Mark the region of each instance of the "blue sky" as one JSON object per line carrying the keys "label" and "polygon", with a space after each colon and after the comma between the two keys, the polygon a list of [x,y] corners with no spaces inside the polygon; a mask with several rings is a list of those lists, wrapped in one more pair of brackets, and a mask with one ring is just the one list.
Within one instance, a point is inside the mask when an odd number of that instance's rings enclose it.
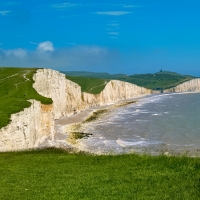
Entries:
{"label": "blue sky", "polygon": [[196,0],[187,1],[169,0],[134,0],[118,0],[112,1],[98,0],[94,1],[88,0],[83,1],[43,0],[28,1],[26,0],[8,1],[0,0],[0,66],[29,67],[45,67],[65,71],[74,70],[134,74],[139,73],[154,73],[161,69],[200,76],[200,14],[199,10],[200,6],[200,2]]}

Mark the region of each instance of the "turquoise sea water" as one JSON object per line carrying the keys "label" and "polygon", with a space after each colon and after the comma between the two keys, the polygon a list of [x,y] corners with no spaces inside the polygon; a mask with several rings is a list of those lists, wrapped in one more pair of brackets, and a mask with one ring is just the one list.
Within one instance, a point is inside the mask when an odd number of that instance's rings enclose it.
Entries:
{"label": "turquoise sea water", "polygon": [[83,146],[94,153],[107,152],[114,152],[118,153],[134,151],[140,152],[141,151],[153,152],[164,151],[164,152],[173,150],[178,151],[199,151],[200,147],[200,93],[186,93],[184,94],[169,94],[157,95],[142,99],[138,103],[123,107],[117,109],[108,114],[100,120],[94,122],[89,125],[86,131],[94,134],[90,138],[82,142]]}

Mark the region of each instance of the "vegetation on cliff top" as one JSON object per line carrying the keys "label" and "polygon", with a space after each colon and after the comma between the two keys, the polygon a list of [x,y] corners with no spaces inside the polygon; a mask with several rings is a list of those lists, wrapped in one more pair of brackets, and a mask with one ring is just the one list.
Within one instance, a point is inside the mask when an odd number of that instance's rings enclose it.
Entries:
{"label": "vegetation on cliff top", "polygon": [[[89,77],[93,77],[105,79],[109,80],[113,79],[114,80],[119,80],[132,83],[149,89],[154,89],[159,88],[166,89],[171,88],[177,85],[192,79],[197,78],[192,76],[187,75],[183,75],[173,72],[166,71],[162,71],[152,74],[136,74],[132,75],[118,74],[99,73],[89,72],[82,72],[76,71],[78,72],[72,71],[73,72],[68,71],[70,72],[63,72],[67,75],[76,77],[77,76]],[[78,77],[75,79],[79,79]]]}
{"label": "vegetation on cliff top", "polygon": [[0,199],[9,200],[19,200],[23,199],[40,200],[52,199],[50,200],[73,199],[92,199],[100,200],[107,199],[156,199],[160,200],[171,199],[181,200],[186,199],[191,200],[200,199],[200,161],[198,158],[157,156],[139,155],[132,154],[111,156],[95,156],[83,154],[71,154],[61,150],[49,149],[37,151],[6,153],[0,153],[0,169],[1,173],[0,186]]}
{"label": "vegetation on cliff top", "polygon": [[[37,69],[35,68],[7,68],[2,67],[0,70],[0,124],[0,128],[4,127],[9,123],[11,114],[16,113],[21,111],[25,108],[29,107],[32,104],[27,100],[34,99],[40,101],[44,104],[51,104],[52,100],[39,95],[36,91],[32,86],[34,82],[32,78]],[[170,72],[161,72],[153,74],[148,74],[136,75],[128,76],[123,74],[119,74],[111,75],[107,73],[101,73],[79,72],[67,72],[67,78],[76,83],[80,85],[83,92],[89,92],[87,93],[97,94],[101,92],[105,87],[109,79],[115,79],[133,83],[144,87],[152,89],[157,87],[165,89],[174,86],[190,79],[195,78],[190,76],[183,76],[179,74]],[[77,76],[68,76],[71,75],[81,75],[82,73],[83,77]],[[95,77],[101,77],[99,78],[93,78]]]}
{"label": "vegetation on cliff top", "polygon": [[34,82],[33,79],[33,75],[36,71],[38,69],[34,68],[30,69],[31,68],[2,68],[4,67],[0,68],[0,122],[0,128],[4,127],[5,126],[10,122],[10,118],[11,114],[19,112],[26,108],[30,107],[31,103],[27,100],[33,99],[37,100],[44,104],[51,104],[52,102],[51,98],[46,98],[38,94],[34,88],[32,86]]}
{"label": "vegetation on cliff top", "polygon": [[104,89],[106,85],[109,80],[105,79],[96,78],[90,77],[72,76],[66,76],[66,78],[76,83],[81,86],[81,91],[84,92],[90,93],[93,94],[98,94]]}

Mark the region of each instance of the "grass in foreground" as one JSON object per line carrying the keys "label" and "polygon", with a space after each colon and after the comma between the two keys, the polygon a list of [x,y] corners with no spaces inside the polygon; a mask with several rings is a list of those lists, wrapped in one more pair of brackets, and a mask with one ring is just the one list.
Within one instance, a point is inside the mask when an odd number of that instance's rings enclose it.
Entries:
{"label": "grass in foreground", "polygon": [[7,153],[0,153],[0,170],[1,174],[0,185],[0,199],[9,200],[20,200],[22,199],[39,200],[52,199],[50,200],[81,199],[93,199],[97,200],[110,199],[128,199],[126,200],[135,199],[169,199],[192,200],[200,199],[200,161],[198,158],[176,157],[137,155],[131,154],[127,155],[107,156],[95,156],[83,154],[70,154],[61,150],[51,149],[46,150],[25,152]]}
{"label": "grass in foreground", "polygon": [[7,125],[10,122],[10,118],[11,114],[16,113],[21,111],[25,108],[30,107],[31,103],[26,100],[33,99],[40,101],[44,104],[51,104],[52,100],[48,98],[46,98],[38,94],[34,88],[32,86],[33,82],[34,84],[33,78],[32,78],[37,69],[23,68],[0,68],[0,122],[0,128]]}
{"label": "grass in foreground", "polygon": [[66,76],[66,78],[76,83],[81,86],[81,91],[83,92],[87,92],[93,94],[98,94],[105,88],[106,84],[109,80],[97,78],[88,77],[72,76]]}

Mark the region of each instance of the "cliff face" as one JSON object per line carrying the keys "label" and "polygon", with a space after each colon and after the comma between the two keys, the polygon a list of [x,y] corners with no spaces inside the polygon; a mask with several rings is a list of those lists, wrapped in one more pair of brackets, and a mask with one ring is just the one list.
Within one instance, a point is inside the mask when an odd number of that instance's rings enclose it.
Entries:
{"label": "cliff face", "polygon": [[72,114],[74,111],[74,109],[80,106],[81,94],[81,89],[79,85],[73,82],[66,79],[64,74],[60,73],[57,71],[52,70],[48,69],[39,69],[33,78],[35,82],[33,85],[37,92],[43,96],[50,98],[52,98],[53,101],[52,110],[55,120],[56,119],[60,118],[62,116]]}
{"label": "cliff face", "polygon": [[109,104],[118,101],[142,96],[151,94],[151,90],[146,89],[129,83],[114,80],[109,82],[101,93],[97,95],[81,92],[81,87],[77,84],[65,78],[65,75],[53,70],[47,69],[39,69],[33,78],[35,82],[33,86],[38,93],[53,100],[53,105],[44,105],[37,101],[31,99],[32,105],[28,108],[26,108],[22,111],[11,116],[11,123],[0,130],[0,151],[7,151],[25,149],[37,147],[41,142],[48,138],[54,141],[54,120],[64,116],[68,116],[72,114],[76,111],[80,111],[89,107]]}
{"label": "cliff face", "polygon": [[143,96],[149,94],[151,94],[151,90],[131,84],[126,82],[113,80],[108,82],[104,89],[101,93],[96,95],[88,93],[81,92],[81,87],[77,84],[65,78],[65,75],[53,70],[47,69],[42,69],[37,71],[33,78],[34,78],[35,82],[33,86],[40,95],[53,99],[53,111],[55,119],[57,119],[64,115],[68,116],[74,113],[75,110],[80,111],[90,107],[109,104],[121,100],[128,99]]}
{"label": "cliff face", "polygon": [[116,80],[112,80],[108,82],[104,89],[100,94],[96,95],[89,94],[84,92],[82,94],[82,103],[85,107],[89,107],[99,105],[104,105],[109,104],[122,100],[139,97],[146,95],[151,94],[152,91],[142,87],[129,83],[121,81]]}
{"label": "cliff face", "polygon": [[200,90],[200,78],[195,78],[197,79],[193,79],[189,81],[183,83],[175,87],[171,88],[167,90],[164,90],[164,92],[199,92]]}
{"label": "cliff face", "polygon": [[8,151],[24,149],[33,148],[38,146],[39,142],[43,141],[44,140],[48,137],[52,138],[53,140],[54,130],[54,122],[52,114],[52,105],[43,105],[39,102],[34,100],[30,100],[32,104],[29,108],[25,108],[24,111],[14,114],[12,114],[11,119],[11,123],[4,127],[0,130],[0,151]]}

